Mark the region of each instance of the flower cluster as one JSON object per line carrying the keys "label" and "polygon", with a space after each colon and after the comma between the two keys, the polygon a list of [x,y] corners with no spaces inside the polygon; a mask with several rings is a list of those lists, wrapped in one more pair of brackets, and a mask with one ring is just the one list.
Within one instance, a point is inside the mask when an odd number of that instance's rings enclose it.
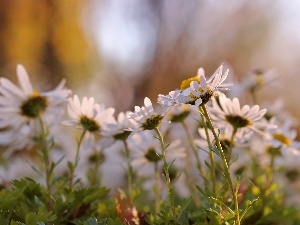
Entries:
{"label": "flower cluster", "polygon": [[[82,186],[108,185],[114,191],[122,194],[116,194],[116,213],[124,224],[188,224],[209,224],[242,224],[254,224],[253,220],[262,222],[256,224],[277,224],[275,220],[280,205],[292,202],[300,208],[300,199],[294,197],[298,194],[300,170],[297,166],[297,160],[300,155],[300,143],[297,139],[297,132],[293,126],[295,119],[288,116],[282,108],[275,110],[270,107],[262,108],[257,100],[258,91],[273,80],[271,72],[256,74],[249,85],[225,82],[230,73],[222,65],[207,79],[203,68],[199,68],[196,76],[185,79],[177,89],[170,91],[167,95],[159,94],[156,106],[145,96],[143,106],[135,106],[133,111],[120,112],[115,118],[115,109],[96,102],[93,97],[80,97],[65,87],[65,79],[52,91],[42,92],[33,88],[26,70],[22,65],[17,65],[17,74],[19,87],[6,78],[0,78],[0,144],[3,148],[0,159],[0,184],[7,190],[11,179],[29,176],[44,184],[46,192],[44,197],[29,206],[37,205],[43,201],[46,208],[54,215],[51,220],[58,224],[75,223],[86,217],[81,216],[88,212],[96,218],[103,218],[109,207],[102,203],[94,205],[88,200],[100,193],[89,195],[92,189],[80,192]],[[243,106],[239,100],[242,96],[240,90],[253,100]],[[69,195],[73,192],[88,195],[80,200]],[[21,216],[11,213],[4,221],[12,221]],[[296,221],[291,214],[286,213],[283,220]],[[188,204],[195,210],[190,213],[185,211]],[[287,181],[291,186],[291,191],[284,188]],[[142,207],[145,202],[151,202],[147,209]],[[68,206],[73,199],[78,205]],[[265,201],[255,205],[259,198]],[[239,97],[229,97],[237,93]],[[139,203],[142,211],[137,211]],[[35,198],[28,197],[28,202]],[[97,224],[95,221],[87,224]],[[188,202],[184,198],[190,197]]]}

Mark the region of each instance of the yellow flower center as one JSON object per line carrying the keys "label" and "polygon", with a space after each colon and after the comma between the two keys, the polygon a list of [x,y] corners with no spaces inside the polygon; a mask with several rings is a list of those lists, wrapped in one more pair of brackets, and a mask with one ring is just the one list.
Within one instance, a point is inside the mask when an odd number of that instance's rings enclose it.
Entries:
{"label": "yellow flower center", "polygon": [[145,122],[141,125],[141,128],[144,130],[152,130],[158,127],[160,124],[163,118],[163,116],[158,114],[156,114],[152,115],[149,119],[148,117]]}
{"label": "yellow flower center", "polygon": [[232,128],[237,128],[235,129],[242,128],[248,126],[250,126],[252,123],[247,119],[238,115],[226,115],[225,117],[227,121],[228,122],[234,127]]}
{"label": "yellow flower center", "polygon": [[198,75],[197,76],[190,78],[187,79],[182,81],[181,84],[180,89],[183,90],[187,88],[189,88],[191,82],[194,81],[198,81],[196,82],[200,83],[200,79]]}
{"label": "yellow flower center", "polygon": [[282,134],[276,133],[274,133],[273,136],[274,138],[282,143],[287,145],[290,146],[292,141],[288,138]]}
{"label": "yellow flower center", "polygon": [[20,105],[21,113],[22,115],[31,118],[36,118],[42,114],[46,109],[48,105],[48,102],[46,97],[44,96],[40,96],[40,94],[38,91],[34,91],[31,97],[30,97]]}
{"label": "yellow flower center", "polygon": [[263,85],[265,82],[265,77],[261,74],[260,74],[256,76],[256,84],[261,85]]}
{"label": "yellow flower center", "polygon": [[36,97],[40,96],[40,95],[39,91],[35,90],[34,92],[33,90],[32,97]]}
{"label": "yellow flower center", "polygon": [[169,113],[168,116],[170,117],[170,121],[173,122],[183,122],[187,117],[190,113],[190,111],[189,110],[185,110],[183,111],[179,114],[175,114]]}
{"label": "yellow flower center", "polygon": [[88,118],[88,117],[84,115],[80,117],[80,123],[83,127],[86,130],[91,132],[95,132],[100,130],[100,126],[94,119],[90,118]]}

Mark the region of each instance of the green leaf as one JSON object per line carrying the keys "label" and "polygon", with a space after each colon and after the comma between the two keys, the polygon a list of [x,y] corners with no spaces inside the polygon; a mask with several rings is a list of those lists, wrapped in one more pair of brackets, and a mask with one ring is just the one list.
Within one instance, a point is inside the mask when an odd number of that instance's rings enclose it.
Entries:
{"label": "green leaf", "polygon": [[186,216],[187,217],[185,213],[185,211],[190,203],[192,199],[192,197],[191,197],[187,199],[184,199],[184,201],[182,205],[182,207],[178,215],[179,220],[186,220]]}
{"label": "green leaf", "polygon": [[31,212],[27,214],[26,213],[25,219],[25,223],[28,224],[37,224],[42,225],[49,222],[54,221],[56,218],[57,217],[51,214],[53,213],[49,212],[41,212],[41,211],[37,213],[33,212]]}
{"label": "green leaf", "polygon": [[196,185],[197,190],[204,196],[207,196],[205,192],[200,186]]}
{"label": "green leaf", "polygon": [[114,220],[110,218],[108,219],[106,224],[109,225],[123,225],[121,221],[118,219]]}
{"label": "green leaf", "polygon": [[164,173],[163,172],[161,176],[163,180],[163,181],[167,182],[167,181],[166,177]]}
{"label": "green leaf", "polygon": [[70,172],[73,172],[74,168],[73,163],[69,161],[67,163],[67,167],[68,167]]}
{"label": "green leaf", "polygon": [[166,149],[170,146],[171,142],[170,142],[165,146],[165,150]]}
{"label": "green leaf", "polygon": [[84,196],[83,202],[86,204],[91,203],[95,201],[98,201],[99,199],[104,197],[105,196],[109,193],[109,189],[108,189],[105,187],[90,187],[87,192],[85,198]]}
{"label": "green leaf", "polygon": [[180,177],[182,174],[182,172],[180,172],[178,176],[176,176],[172,182],[172,187]]}
{"label": "green leaf", "polygon": [[215,153],[215,154],[221,158],[222,158],[220,153],[218,149],[216,147],[212,146],[210,146],[209,149]]}
{"label": "green leaf", "polygon": [[104,223],[98,223],[96,218],[89,218],[88,220],[83,223],[83,225],[99,225]]}
{"label": "green leaf", "polygon": [[211,166],[209,162],[205,160],[205,165],[209,168],[207,169],[211,170]]}

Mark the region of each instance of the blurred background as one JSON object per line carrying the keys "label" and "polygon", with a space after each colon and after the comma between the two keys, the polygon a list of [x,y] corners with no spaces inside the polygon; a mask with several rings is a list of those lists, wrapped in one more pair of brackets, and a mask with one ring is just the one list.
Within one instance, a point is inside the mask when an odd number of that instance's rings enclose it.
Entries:
{"label": "blurred background", "polygon": [[264,0],[238,0],[234,1],[202,0],[78,0],[69,1],[53,0],[0,0],[0,76],[8,77],[15,81],[15,68],[18,63],[24,64],[30,75],[33,83],[45,90],[53,88],[63,78],[67,78],[67,86],[80,96],[94,96],[99,102],[116,108],[116,112],[131,109],[135,105],[140,105],[146,95],[155,103],[158,94],[166,94],[170,91],[179,87],[182,80],[195,75],[199,67],[204,67],[207,76],[213,73],[218,66],[223,62],[231,67],[231,76],[235,75],[237,82],[242,80],[254,69],[275,69],[280,76],[278,80],[282,85],[266,89],[264,95],[275,101],[279,97],[284,98],[285,104],[296,116],[300,116],[300,107],[295,107],[298,103],[300,72],[300,30],[299,26],[300,4],[296,1]]}

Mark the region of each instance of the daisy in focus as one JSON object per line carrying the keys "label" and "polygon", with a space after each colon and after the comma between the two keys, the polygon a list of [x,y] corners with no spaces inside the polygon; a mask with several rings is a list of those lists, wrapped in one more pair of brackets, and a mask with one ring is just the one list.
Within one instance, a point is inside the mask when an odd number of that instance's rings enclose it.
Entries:
{"label": "daisy in focus", "polygon": [[171,91],[167,96],[161,95],[158,96],[158,103],[165,107],[169,107],[180,104],[189,104],[197,106],[204,105],[209,101],[212,96],[217,95],[219,91],[225,90],[229,90],[229,87],[233,85],[230,83],[224,83],[228,75],[229,71],[228,68],[223,74],[223,66],[222,64],[208,80],[205,77],[205,73],[203,68],[199,68],[198,71],[197,76],[182,81],[181,85],[180,90]]}
{"label": "daisy in focus", "polygon": [[[229,71],[228,68],[223,74],[223,65],[221,65],[211,77],[207,80],[206,81],[204,70],[203,68],[198,69],[198,71],[197,76],[191,79],[186,80],[182,82],[181,87],[183,90],[182,94],[190,98],[190,101],[186,103],[188,103],[197,106],[203,105],[207,103],[210,99],[213,96],[217,94],[217,92],[224,90],[229,90],[229,87],[233,85],[230,83],[224,83],[228,75]],[[188,88],[186,88],[186,85],[189,81],[190,83]]]}
{"label": "daisy in focus", "polygon": [[144,130],[152,130],[158,127],[161,123],[163,118],[163,114],[159,114],[154,111],[153,106],[149,98],[147,96],[144,100],[144,105],[143,107],[135,106],[135,112],[129,112],[127,116],[129,120],[132,124],[133,128],[135,131]]}
{"label": "daisy in focus", "polygon": [[157,102],[164,107],[169,108],[167,107],[172,107],[172,106],[185,104],[187,98],[182,95],[182,91],[180,90],[175,90],[168,93],[170,94],[167,95],[163,95],[159,94],[158,97]]}
{"label": "daisy in focus", "polygon": [[[58,117],[62,116],[63,112],[61,104],[66,101],[71,91],[65,88],[65,80],[62,80],[61,82],[54,90],[46,92],[39,92],[32,87],[29,77],[25,69],[22,65],[17,65],[17,75],[20,87],[17,86],[6,78],[0,78],[0,128],[5,130],[0,133],[0,144],[4,145],[22,142],[24,144],[20,144],[13,147],[16,149],[25,148],[40,131],[41,127],[41,121],[48,127],[58,123]],[[18,140],[29,136],[29,142]]]}
{"label": "daisy in focus", "polygon": [[265,135],[264,129],[271,128],[275,128],[263,117],[267,111],[266,109],[262,109],[257,105],[251,107],[248,105],[244,105],[241,109],[239,101],[236,97],[232,100],[224,95],[220,95],[218,101],[214,98],[212,102],[212,106],[208,108],[212,119],[215,123],[216,126],[221,128],[228,126],[232,126],[234,133],[241,132],[245,135],[249,135],[250,136],[253,132],[258,133],[262,135]]}

